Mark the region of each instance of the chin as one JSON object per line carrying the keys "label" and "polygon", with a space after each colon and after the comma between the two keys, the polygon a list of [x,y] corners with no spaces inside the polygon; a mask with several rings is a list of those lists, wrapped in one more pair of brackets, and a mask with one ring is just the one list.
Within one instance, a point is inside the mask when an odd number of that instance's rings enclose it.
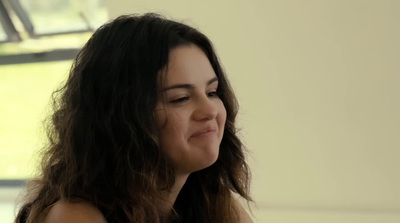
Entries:
{"label": "chin", "polygon": [[200,169],[199,167],[199,170],[207,168],[214,164],[217,160],[219,155],[219,150],[218,150],[214,152],[213,152],[207,157],[206,162],[205,161]]}

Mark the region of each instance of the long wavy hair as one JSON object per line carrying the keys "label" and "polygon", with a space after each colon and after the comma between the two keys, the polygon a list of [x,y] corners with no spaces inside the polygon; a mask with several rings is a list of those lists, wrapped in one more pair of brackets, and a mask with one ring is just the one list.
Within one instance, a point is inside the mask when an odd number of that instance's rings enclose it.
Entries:
{"label": "long wavy hair", "polygon": [[[237,222],[238,211],[233,204],[234,193],[249,201],[249,170],[245,160],[244,147],[236,134],[235,119],[238,109],[237,101],[216,55],[210,40],[197,30],[184,24],[166,19],[156,14],[121,16],[99,28],[85,45],[75,59],[66,83],[58,90],[53,93],[53,104],[54,112],[47,127],[48,141],[42,161],[41,175],[29,183],[28,191],[29,195],[19,211],[15,222],[37,222],[50,207],[59,200],[88,202],[100,210],[108,222]],[[174,171],[159,146],[158,132],[153,113],[160,96],[158,82],[160,71],[168,65],[170,51],[179,46],[191,44],[198,46],[207,56],[219,80],[218,93],[227,111],[225,128],[218,159],[213,165],[191,174],[179,194],[173,207],[173,212],[168,216],[162,216],[161,203],[174,184]]]}

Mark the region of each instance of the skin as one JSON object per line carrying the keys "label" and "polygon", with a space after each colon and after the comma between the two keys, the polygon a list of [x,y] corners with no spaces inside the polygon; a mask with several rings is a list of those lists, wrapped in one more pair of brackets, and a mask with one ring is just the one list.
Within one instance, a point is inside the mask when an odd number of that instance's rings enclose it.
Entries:
{"label": "skin", "polygon": [[50,209],[48,213],[43,222],[44,223],[101,223],[105,223],[107,222],[101,212],[96,208],[92,205],[88,203],[82,202],[76,203],[75,201],[74,203],[66,201],[59,201],[54,204]]}
{"label": "skin", "polygon": [[168,198],[170,206],[172,205],[190,173],[203,169],[211,165],[217,160],[219,153],[219,148],[223,135],[226,118],[226,111],[222,102],[216,93],[218,86],[218,79],[208,59],[201,49],[194,45],[180,46],[171,51],[168,65],[166,69],[164,82],[161,89],[162,96],[159,101],[155,113],[156,119],[160,128],[160,138],[161,146],[172,165],[175,173],[176,182]]}
{"label": "skin", "polygon": [[161,146],[170,160],[177,175],[187,175],[191,173],[205,168],[213,164],[218,157],[220,144],[222,139],[226,117],[226,111],[222,102],[216,93],[218,86],[218,80],[214,71],[205,54],[196,46],[191,45],[189,46],[182,46],[172,50],[170,54],[170,62],[169,62],[166,75],[165,86],[161,91],[165,100],[160,100],[156,110],[156,116],[159,126],[161,126],[160,135]]}
{"label": "skin", "polygon": [[[49,223],[107,223],[107,222],[102,214],[97,208],[90,204],[84,202],[74,203],[66,201],[59,201],[52,206],[49,211],[47,215],[45,216],[43,221],[41,220],[38,222]],[[253,223],[250,217],[244,208],[240,204],[238,201],[234,201],[233,205],[239,210],[239,223]]]}
{"label": "skin", "polygon": [[[176,181],[168,197],[168,203],[164,205],[167,213],[174,203],[188,176],[192,173],[210,166],[217,160],[219,153],[219,148],[223,135],[226,118],[226,111],[222,102],[216,93],[218,82],[216,75],[208,59],[201,49],[193,45],[177,47],[171,51],[168,65],[165,71],[164,87],[160,89],[162,94],[154,114],[160,129],[160,137],[161,147],[174,168]],[[60,201],[51,207],[43,222],[48,223],[57,222],[61,223],[72,222],[102,223],[106,222],[101,212],[91,205],[86,203],[75,203]],[[241,223],[252,222],[248,214],[238,202],[234,201],[234,205],[239,211]]]}

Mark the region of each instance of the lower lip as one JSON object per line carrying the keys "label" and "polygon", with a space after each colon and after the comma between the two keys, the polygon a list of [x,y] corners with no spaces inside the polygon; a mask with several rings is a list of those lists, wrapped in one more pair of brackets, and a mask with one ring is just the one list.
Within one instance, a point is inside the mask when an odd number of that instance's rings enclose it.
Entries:
{"label": "lower lip", "polygon": [[197,137],[207,137],[212,136],[216,134],[216,131],[210,131],[206,132],[194,135],[192,137],[196,138]]}

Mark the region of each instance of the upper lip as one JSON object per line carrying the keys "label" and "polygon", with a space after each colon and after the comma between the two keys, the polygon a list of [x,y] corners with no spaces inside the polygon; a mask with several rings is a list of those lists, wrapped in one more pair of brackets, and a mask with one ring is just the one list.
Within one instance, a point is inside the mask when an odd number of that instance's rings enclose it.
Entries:
{"label": "upper lip", "polygon": [[193,137],[206,133],[216,131],[216,128],[210,127],[205,127],[207,128],[203,128],[195,132],[192,136]]}

